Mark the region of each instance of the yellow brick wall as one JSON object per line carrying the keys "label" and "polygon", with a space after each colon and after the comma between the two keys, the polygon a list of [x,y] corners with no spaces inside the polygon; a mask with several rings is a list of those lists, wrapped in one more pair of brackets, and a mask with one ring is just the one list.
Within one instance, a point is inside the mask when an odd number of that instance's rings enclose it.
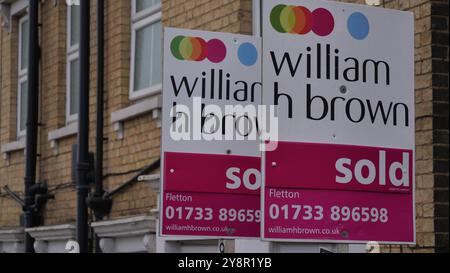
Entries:
{"label": "yellow brick wall", "polygon": [[251,34],[251,28],[252,14],[251,10],[252,4],[252,0],[190,0],[186,1],[182,0],[163,0],[163,22],[165,26],[213,31],[227,32],[232,33]]}
{"label": "yellow brick wall", "polygon": [[[17,71],[18,55],[17,51],[18,43],[18,37],[17,33],[18,25],[18,18],[14,18],[11,23],[11,32],[6,31],[2,26],[1,31],[1,66],[0,70],[1,78],[0,88],[1,92],[0,117],[0,140],[1,144],[10,142],[16,138],[16,131],[17,117],[16,113],[17,95]],[[4,158],[0,159],[0,182],[1,194],[4,193],[2,188],[6,185],[10,186],[11,190],[18,192],[23,192],[23,178],[24,174],[23,159],[23,151],[11,155],[8,166]],[[8,198],[1,197],[0,200],[0,226],[5,227],[14,227],[19,225],[20,214],[22,208]]]}
{"label": "yellow brick wall", "polygon": [[[59,141],[58,155],[54,155],[54,151],[47,139],[49,132],[65,126],[66,82],[66,6],[61,3],[55,6],[51,2],[47,1],[42,4],[42,22],[41,35],[42,39],[40,120],[43,125],[39,131],[39,155],[37,176],[39,181],[48,183],[51,190],[59,189],[55,192],[55,198],[46,205],[44,225],[54,225],[75,222],[76,216],[76,193],[71,181],[71,150],[76,141],[75,135]],[[105,136],[108,140],[105,144],[104,174],[121,173],[139,169],[148,165],[159,158],[161,132],[149,114],[124,122],[124,139],[119,141],[110,120],[111,113],[132,105],[129,96],[131,37],[131,0],[106,1],[105,54]],[[192,0],[188,1],[170,0],[162,0],[163,25],[168,26],[251,34],[251,0],[218,1]],[[9,33],[1,27],[2,51],[1,80],[1,145],[16,140],[15,129],[16,80],[14,72],[17,66],[16,31]],[[109,218],[114,218],[146,214],[156,205],[156,196],[147,185],[137,184],[114,198],[112,213]],[[0,187],[7,185],[23,196],[24,151],[13,152],[8,166],[4,159],[0,157]],[[95,151],[96,55],[96,6],[92,0],[91,17],[91,42],[90,133],[90,150]],[[4,196],[0,198],[0,228],[19,227],[20,206]],[[109,176],[105,181],[105,188],[110,190],[123,183],[133,174],[120,176]]]}
{"label": "yellow brick wall", "polygon": [[416,205],[417,214],[416,217],[417,246],[413,247],[397,246],[388,247],[387,251],[396,252],[434,252],[435,241],[434,226],[434,204],[433,190],[434,186],[433,167],[433,130],[432,113],[433,109],[432,104],[433,97],[431,91],[432,82],[431,60],[431,6],[429,1],[421,0],[413,0],[409,1],[385,1],[385,7],[390,8],[410,11],[414,13],[415,21],[415,60],[416,116]]}
{"label": "yellow brick wall", "polygon": [[[42,39],[41,45],[42,49],[41,70],[41,122],[43,125],[39,131],[39,150],[41,157],[38,163],[38,177],[42,182],[47,182],[50,188],[71,182],[71,145],[77,141],[74,137],[62,140],[59,144],[59,154],[55,157],[47,139],[49,132],[65,126],[66,82],[66,54],[67,50],[66,45],[66,17],[67,11],[65,6],[61,5],[54,6],[47,2],[42,9],[42,18],[43,22],[41,31]],[[55,193],[55,200],[48,203],[45,212],[45,219],[44,224],[49,225],[74,222],[76,207],[76,196],[71,187]]]}

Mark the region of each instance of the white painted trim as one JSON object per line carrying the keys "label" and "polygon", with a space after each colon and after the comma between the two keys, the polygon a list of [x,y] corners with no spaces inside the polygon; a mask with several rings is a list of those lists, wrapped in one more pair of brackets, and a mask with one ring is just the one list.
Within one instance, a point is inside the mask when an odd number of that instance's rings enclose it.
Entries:
{"label": "white painted trim", "polygon": [[51,146],[54,150],[54,155],[58,155],[59,151],[58,149],[59,147],[59,143],[57,143],[63,139],[73,136],[76,136],[78,133],[78,122],[73,122],[67,126],[56,130],[50,131],[48,134],[48,142],[49,140]]}
{"label": "white painted trim", "polygon": [[11,32],[12,28],[12,26],[11,22],[13,21],[13,17],[18,16],[19,16],[28,12],[29,1],[27,0],[3,0],[5,1],[0,1],[0,15],[3,19],[3,27],[7,28],[8,32]]}
{"label": "white painted trim", "polygon": [[136,11],[137,3],[136,5],[136,0],[133,0],[132,3],[132,21],[135,22],[142,19],[143,18],[153,14],[156,13],[162,9],[162,5],[163,4],[159,3],[144,10],[139,12]]}
{"label": "white painted trim", "polygon": [[111,123],[123,122],[124,121],[135,118],[142,115],[149,113],[156,109],[160,109],[162,106],[162,99],[161,95],[155,96],[132,105],[130,107],[124,108],[111,114]]}
{"label": "white painted trim", "polygon": [[24,243],[23,245],[24,237],[24,229],[22,228],[16,228],[18,229],[4,230],[0,230],[0,254],[3,253],[23,253],[24,251]]}
{"label": "white painted trim", "polygon": [[[143,175],[138,178],[138,182],[142,182],[151,183],[158,182],[158,184],[161,177],[161,175],[159,174],[153,174],[149,175]],[[159,191],[160,187],[159,183],[155,188],[156,191]]]}
{"label": "white painted trim", "polygon": [[57,226],[48,226],[40,227],[25,229],[25,233],[26,232],[37,241],[58,241],[74,239],[76,236],[76,227],[73,225],[59,225]]}
{"label": "white painted trim", "polygon": [[55,141],[59,140],[72,136],[77,135],[78,131],[78,122],[75,122],[65,127],[55,130],[49,132],[48,135],[48,141]]}
{"label": "white painted trim", "polygon": [[0,230],[0,242],[22,242],[24,238],[24,229],[22,228],[16,228],[18,229],[4,230]]}
{"label": "white painted trim", "polygon": [[11,5],[10,12],[11,16],[15,16],[16,15],[23,12],[27,12],[26,9],[28,9],[29,3],[29,1],[27,0],[16,0],[18,1],[14,1]]}
{"label": "white painted trim", "polygon": [[59,225],[57,226],[48,226],[40,227],[25,229],[25,230],[31,237],[35,239],[34,248],[37,253],[62,253],[66,252],[65,247],[68,241],[74,240],[76,236],[76,227],[73,225]]}
{"label": "white painted trim", "polygon": [[117,137],[119,140],[124,138],[124,128],[123,123],[128,120],[136,118],[143,115],[151,113],[153,118],[156,120],[158,129],[161,127],[161,116],[154,111],[160,112],[162,107],[162,97],[159,91],[159,94],[151,97],[140,102],[132,105],[126,108],[116,111],[111,114],[111,122],[117,134]]}
{"label": "white painted trim", "polygon": [[[143,11],[136,13],[136,0],[132,0],[132,26],[131,49],[130,79],[129,94],[129,98],[132,100],[136,100],[144,97],[149,96],[162,91],[162,83],[145,89],[134,91],[135,79],[136,50],[136,33],[140,29],[159,22],[162,20],[162,5],[158,4]],[[152,71],[149,71],[149,75],[151,75]],[[162,42],[162,36],[161,38],[161,44]]]}
{"label": "white painted trim", "polygon": [[104,253],[131,253],[144,252],[151,253],[156,252],[156,243],[157,239],[156,236],[157,220],[155,217],[147,216],[138,216],[129,218],[106,221],[96,222],[92,223],[91,226],[100,239],[100,247]]}
{"label": "white painted trim", "polygon": [[1,153],[3,154],[7,154],[18,151],[24,150],[26,146],[26,143],[25,138],[20,138],[19,140],[9,143],[3,144],[1,147]]}
{"label": "white painted trim", "polygon": [[92,222],[91,226],[99,237],[106,238],[129,237],[137,235],[143,235],[157,232],[156,231],[156,218],[149,216],[138,216],[136,217],[126,218],[108,221],[96,222]]}

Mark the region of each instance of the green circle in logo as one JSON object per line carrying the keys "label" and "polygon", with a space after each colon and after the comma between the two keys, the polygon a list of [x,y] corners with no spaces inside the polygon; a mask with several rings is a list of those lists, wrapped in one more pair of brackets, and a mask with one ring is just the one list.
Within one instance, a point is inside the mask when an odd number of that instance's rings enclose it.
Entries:
{"label": "green circle in logo", "polygon": [[286,5],[281,5],[278,5],[273,8],[270,15],[270,20],[272,25],[275,30],[281,33],[285,33],[286,31],[281,24],[281,15],[282,11],[286,8]]}
{"label": "green circle in logo", "polygon": [[174,38],[171,43],[171,51],[174,57],[179,60],[184,60],[182,55],[181,54],[180,49],[180,45],[182,41],[185,37],[183,36],[178,36]]}

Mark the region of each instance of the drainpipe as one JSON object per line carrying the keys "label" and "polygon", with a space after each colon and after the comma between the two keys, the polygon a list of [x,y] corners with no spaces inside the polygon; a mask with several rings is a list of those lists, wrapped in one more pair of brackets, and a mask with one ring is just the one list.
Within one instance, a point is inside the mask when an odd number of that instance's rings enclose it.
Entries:
{"label": "drainpipe", "polygon": [[[25,186],[24,224],[25,228],[31,228],[35,226],[36,215],[35,210],[35,195],[33,188],[36,183],[37,142],[38,134],[39,97],[39,47],[38,20],[39,0],[30,0],[29,5],[29,38],[28,89],[26,137],[26,151],[25,174],[24,182]],[[25,235],[25,253],[34,253],[34,240],[27,232]]]}
{"label": "drainpipe", "polygon": [[77,170],[77,240],[80,247],[80,253],[88,253],[89,243],[88,211],[87,200],[89,189],[88,177],[89,167],[89,77],[90,75],[89,70],[90,66],[89,62],[90,58],[90,0],[80,0],[80,77],[79,106],[78,137]]}
{"label": "drainpipe", "polygon": [[[103,183],[103,154],[104,132],[103,130],[104,126],[104,6],[104,0],[97,0],[97,48],[98,46],[97,55],[97,107],[96,111],[97,113],[96,136],[96,151],[95,174],[95,198],[103,197],[104,192]],[[99,239],[95,234],[95,249],[96,253],[101,253],[101,249],[99,245]],[[101,221],[104,216],[100,213],[95,213],[95,221]]]}

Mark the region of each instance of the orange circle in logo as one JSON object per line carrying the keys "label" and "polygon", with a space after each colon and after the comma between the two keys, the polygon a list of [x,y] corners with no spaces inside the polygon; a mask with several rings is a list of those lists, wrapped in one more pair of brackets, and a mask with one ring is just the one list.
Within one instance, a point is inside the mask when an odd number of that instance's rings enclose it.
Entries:
{"label": "orange circle in logo", "polygon": [[206,43],[202,38],[196,37],[195,38],[191,38],[191,41],[193,49],[192,54],[190,59],[196,61],[201,61],[205,59],[206,57]]}
{"label": "orange circle in logo", "polygon": [[306,7],[300,6],[294,7],[294,9],[296,17],[296,23],[294,28],[294,32],[298,34],[305,34],[310,32],[311,30],[311,12]]}

